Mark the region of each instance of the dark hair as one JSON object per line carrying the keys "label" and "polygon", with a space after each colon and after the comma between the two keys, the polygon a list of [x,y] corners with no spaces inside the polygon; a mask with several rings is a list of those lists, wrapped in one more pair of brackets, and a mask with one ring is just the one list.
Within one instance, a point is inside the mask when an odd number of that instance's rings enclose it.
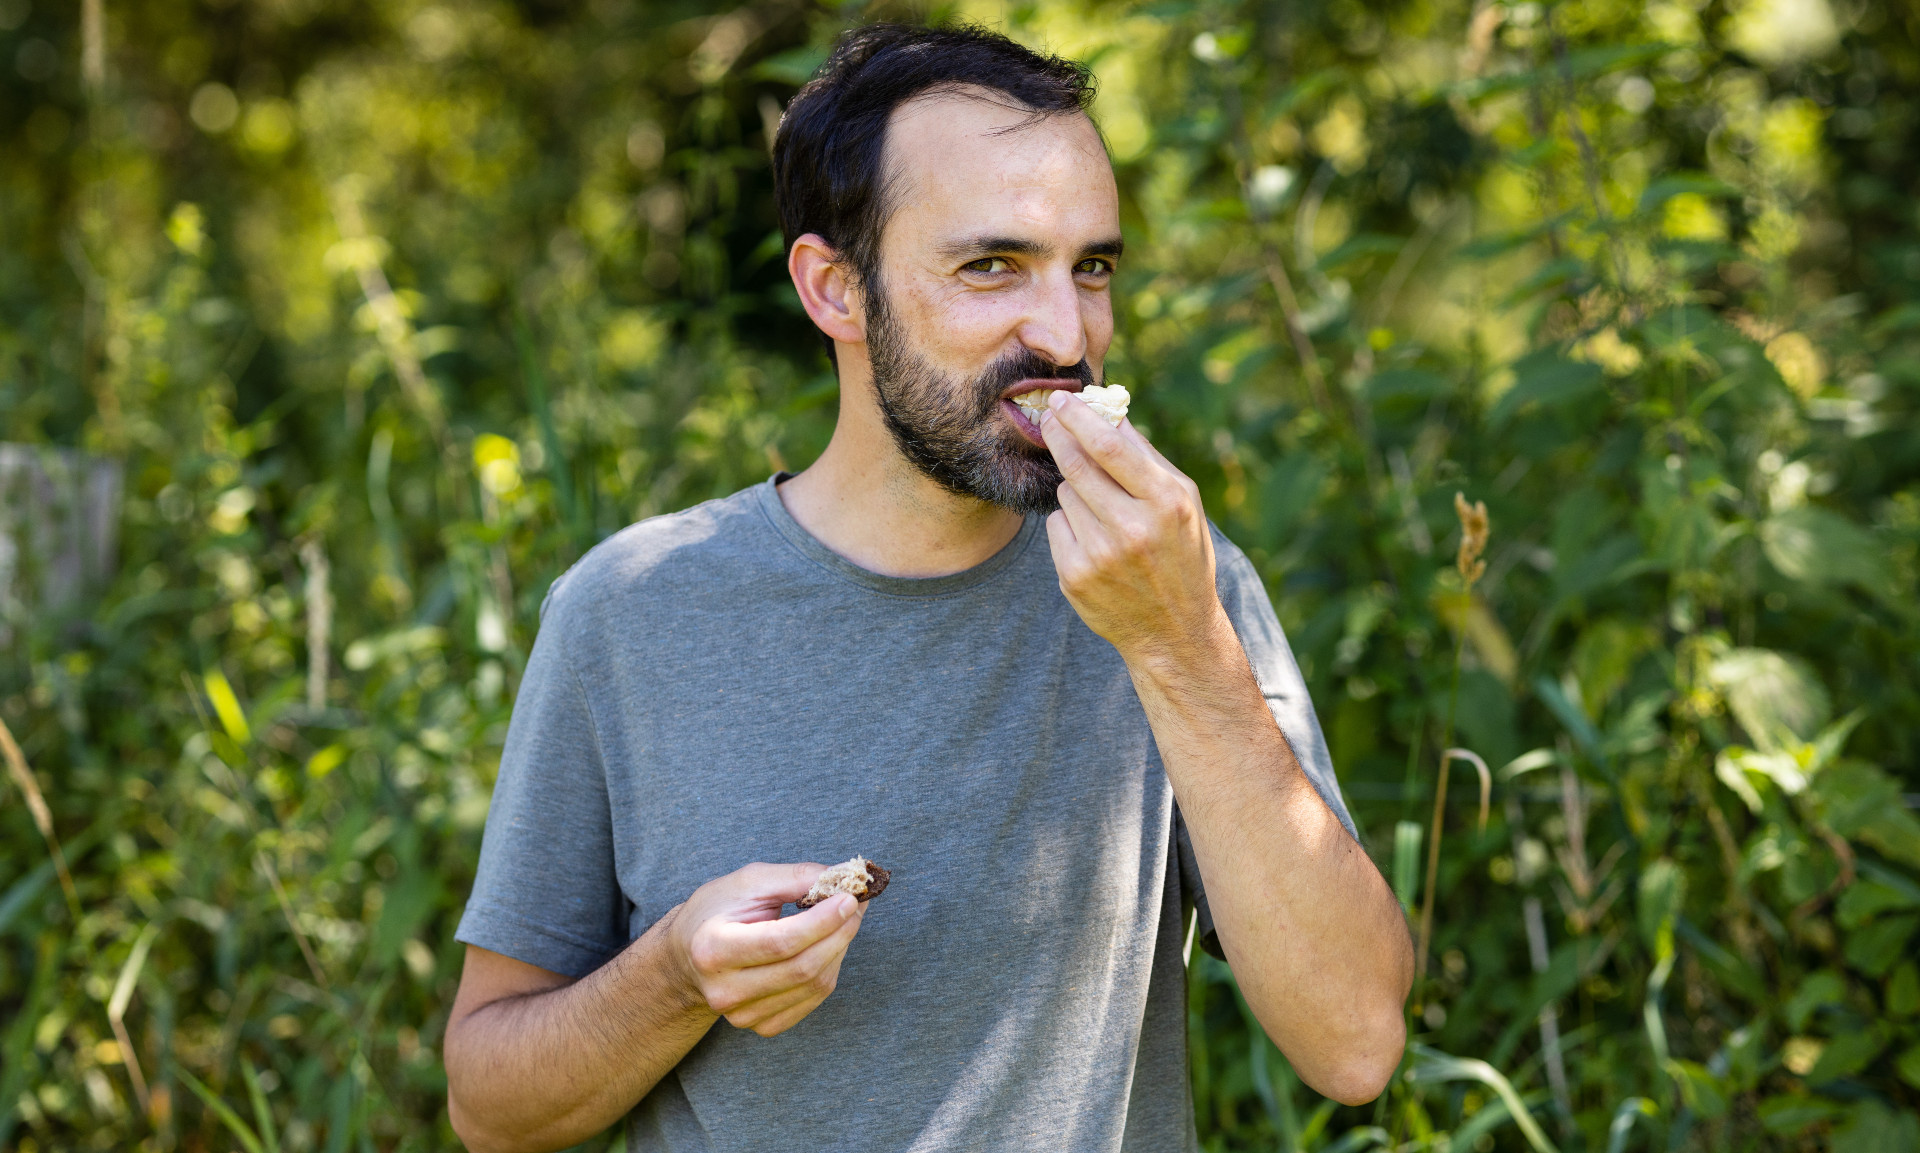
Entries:
{"label": "dark hair", "polygon": [[863,283],[877,274],[880,235],[891,211],[882,167],[886,128],[893,111],[914,97],[945,87],[974,86],[999,92],[1037,116],[1085,112],[1094,94],[1092,74],[1085,65],[1028,49],[999,34],[974,26],[931,28],[876,23],[843,35],[825,62],[788,105],[772,148],[776,204],[787,248],[808,232],[820,234]]}

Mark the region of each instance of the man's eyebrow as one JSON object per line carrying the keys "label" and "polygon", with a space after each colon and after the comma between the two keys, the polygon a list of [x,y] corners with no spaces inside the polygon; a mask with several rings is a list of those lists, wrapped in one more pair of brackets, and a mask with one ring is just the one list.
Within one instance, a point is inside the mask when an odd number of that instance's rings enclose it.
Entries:
{"label": "man's eyebrow", "polygon": [[951,241],[941,244],[938,250],[941,256],[949,260],[976,259],[991,255],[1014,255],[1044,257],[1051,252],[1050,246],[1035,240],[988,235]]}
{"label": "man's eyebrow", "polygon": [[[938,250],[942,257],[949,260],[976,259],[992,255],[1013,255],[1043,257],[1051,255],[1052,247],[1038,240],[996,236],[980,236],[942,243]],[[1124,245],[1120,238],[1114,237],[1093,242],[1081,250],[1081,258],[1103,256],[1118,258],[1122,253]]]}

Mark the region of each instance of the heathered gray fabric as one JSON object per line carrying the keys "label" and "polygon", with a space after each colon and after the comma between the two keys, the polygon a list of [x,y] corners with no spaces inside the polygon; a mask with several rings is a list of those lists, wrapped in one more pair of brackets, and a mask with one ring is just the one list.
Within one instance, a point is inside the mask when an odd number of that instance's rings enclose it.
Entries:
{"label": "heathered gray fabric", "polygon": [[[594,970],[705,881],[757,860],[838,862],[859,852],[893,870],[845,959],[836,992],[798,1026],[771,1040],[719,1023],[629,1117],[629,1149],[651,1153],[993,1150],[1153,1153],[1196,1149],[1186,1067],[1182,903],[1203,899],[1151,733],[1119,655],[1081,622],[1059,591],[1042,521],[1033,517],[1009,546],[974,570],[931,580],[884,578],[839,559],[791,520],[770,481],[723,499],[635,525],[604,542],[553,586],[512,718],[472,896],[457,938],[574,977]],[[1251,563],[1216,531],[1220,591],[1278,720],[1322,796],[1352,829],[1297,667]]]}

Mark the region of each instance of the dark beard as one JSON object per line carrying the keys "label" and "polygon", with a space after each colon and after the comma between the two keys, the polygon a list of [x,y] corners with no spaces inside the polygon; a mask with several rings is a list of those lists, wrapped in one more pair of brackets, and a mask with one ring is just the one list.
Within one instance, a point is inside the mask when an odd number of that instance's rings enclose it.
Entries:
{"label": "dark beard", "polygon": [[943,376],[913,349],[886,304],[876,278],[870,278],[868,342],[877,396],[886,425],[902,454],[920,471],[949,492],[970,497],[1022,514],[1048,514],[1059,508],[1057,492],[1063,478],[1049,451],[1030,442],[1001,418],[1000,397],[1007,387],[1026,378],[1076,380],[1085,386],[1096,383],[1087,362],[1058,367],[1026,347],[992,365],[971,381]]}

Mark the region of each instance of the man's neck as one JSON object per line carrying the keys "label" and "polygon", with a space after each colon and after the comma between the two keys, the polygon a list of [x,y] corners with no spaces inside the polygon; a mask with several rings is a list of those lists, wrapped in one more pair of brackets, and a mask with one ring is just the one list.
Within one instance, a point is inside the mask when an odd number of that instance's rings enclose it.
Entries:
{"label": "man's neck", "polygon": [[887,576],[926,578],[961,572],[989,559],[1017,535],[1024,519],[1019,514],[947,491],[915,468],[898,450],[872,399],[871,386],[861,373],[843,371],[840,417],[828,447],[810,467],[778,486],[783,504],[799,525],[833,552],[859,567]]}

